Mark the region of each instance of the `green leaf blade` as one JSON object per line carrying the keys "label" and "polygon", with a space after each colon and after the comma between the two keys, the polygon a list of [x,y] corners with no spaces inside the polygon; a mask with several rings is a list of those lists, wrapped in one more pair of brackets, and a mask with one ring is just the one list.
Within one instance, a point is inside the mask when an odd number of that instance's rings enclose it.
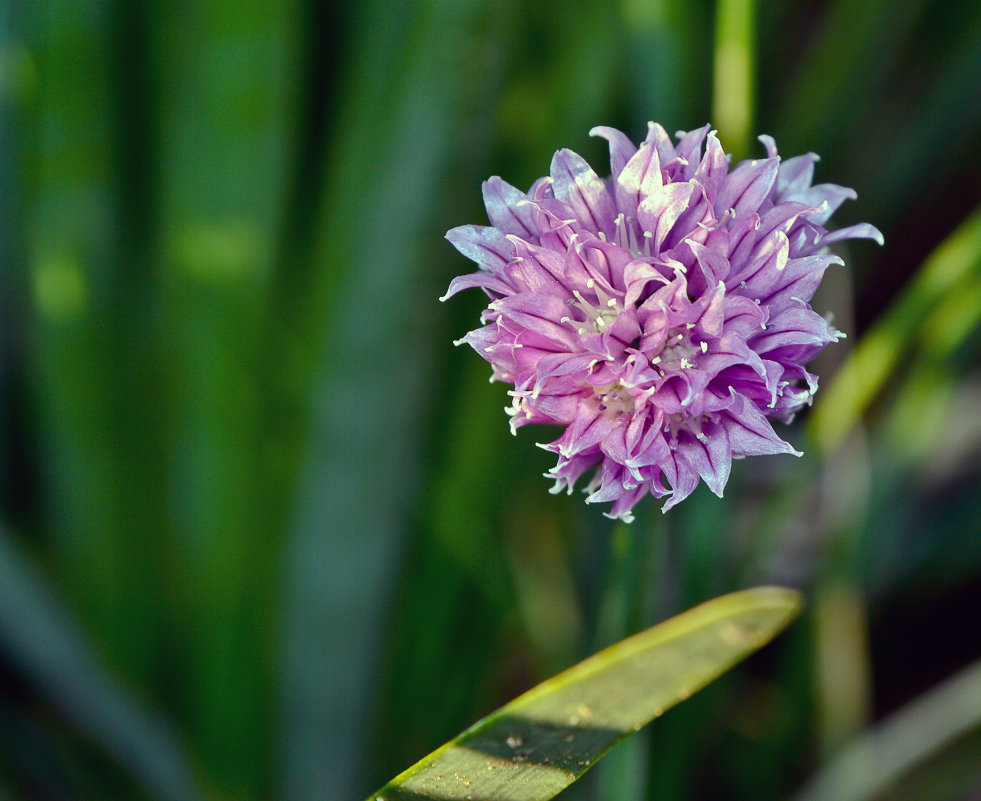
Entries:
{"label": "green leaf blade", "polygon": [[413,766],[370,797],[369,801],[406,801],[462,799],[469,801],[547,801],[575,781],[613,746],[701,688],[774,637],[800,612],[801,596],[792,590],[763,586],[717,598],[606,649],[541,684],[495,712]]}

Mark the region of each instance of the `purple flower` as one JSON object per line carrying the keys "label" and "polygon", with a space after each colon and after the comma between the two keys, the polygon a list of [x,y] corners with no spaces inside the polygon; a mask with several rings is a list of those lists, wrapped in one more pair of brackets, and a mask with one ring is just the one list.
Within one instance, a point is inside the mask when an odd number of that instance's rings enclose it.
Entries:
{"label": "purple flower", "polygon": [[818,381],[804,367],[824,346],[843,336],[808,305],[828,265],[843,263],[825,247],[839,240],[862,237],[883,241],[879,230],[864,223],[830,232],[823,226],[853,190],[832,184],[811,185],[816,154],[780,161],[772,137],[761,136],[768,158],[743,161],[730,170],[729,160],[710,126],[680,134],[675,146],[661,126],[650,122],[647,138],[636,148],[621,131],[601,126],[590,132],[609,140],[612,176],[601,179],[580,156],[566,149],[554,154],[550,176],[537,180],[526,195],[495,176],[482,186],[491,227],[470,225],[451,229],[446,238],[482,269],[453,280],[443,300],[465,288],[481,287],[491,299],[478,328],[462,338],[493,366],[493,379],[512,384],[511,431],[531,422],[564,426],[562,436],[543,447],[559,457],[547,476],[556,480],[552,491],[570,490],[583,474],[594,469],[586,502],[613,502],[608,516],[630,522],[632,507],[647,493],[667,498],[665,511],[692,493],[701,478],[721,498],[734,457],[798,452],[775,434],[769,418],[786,422],[814,396]]}

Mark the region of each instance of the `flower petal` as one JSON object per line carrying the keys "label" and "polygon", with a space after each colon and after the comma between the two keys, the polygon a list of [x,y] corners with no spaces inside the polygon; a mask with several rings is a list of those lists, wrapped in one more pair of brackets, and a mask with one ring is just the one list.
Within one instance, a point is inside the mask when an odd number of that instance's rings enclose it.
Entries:
{"label": "flower petal", "polygon": [[643,231],[652,233],[652,251],[656,256],[660,251],[661,245],[680,216],[688,207],[694,188],[692,182],[665,184],[643,199],[637,209],[637,219]]}
{"label": "flower petal", "polygon": [[476,225],[466,225],[451,229],[444,237],[461,253],[476,263],[482,268],[500,274],[513,254],[513,247],[504,234],[494,228]]}
{"label": "flower petal", "polygon": [[788,260],[781,271],[776,274],[772,283],[758,286],[754,291],[761,298],[761,302],[775,311],[781,310],[795,298],[807,302],[812,298],[827,267],[833,264],[843,265],[844,263],[840,258],[832,254],[822,254]]}
{"label": "flower petal", "polygon": [[[678,157],[686,162],[689,167],[685,180],[690,179],[694,174],[701,160],[701,146],[707,135],[711,139],[715,138],[711,130],[711,125],[707,124],[700,128],[684,133],[678,132],[680,140],[675,149]],[[710,144],[707,149],[711,148]]]}
{"label": "flower petal", "polygon": [[478,272],[455,277],[450,283],[444,295],[438,299],[442,302],[453,296],[464,289],[473,288],[481,288],[489,292],[504,295],[511,294],[515,290],[504,280],[491,272]]}
{"label": "flower petal", "polygon": [[678,438],[678,450],[698,473],[702,479],[713,493],[721,498],[730,474],[732,462],[732,455],[728,437],[722,427],[716,424],[704,426],[700,437],[692,434]]}
{"label": "flower petal", "polygon": [[797,305],[783,310],[771,318],[766,330],[749,340],[749,344],[758,354],[766,354],[778,348],[792,346],[822,346],[836,339],[830,331],[826,320],[822,317],[803,305]]}
{"label": "flower petal", "polygon": [[490,220],[493,226],[505,234],[515,234],[524,238],[534,237],[536,232],[532,210],[522,202],[528,199],[527,195],[495,175],[483,183],[482,187],[484,203]]}
{"label": "flower petal", "polygon": [[[714,207],[717,196],[727,176],[729,161],[717,138],[714,133],[710,133],[706,141],[706,152],[693,174],[694,180],[704,187],[708,202]],[[681,148],[679,143],[679,154]]]}
{"label": "flower petal", "polygon": [[618,210],[628,216],[634,216],[639,203],[664,185],[658,153],[654,143],[645,140],[615,179],[614,190]]}
{"label": "flower petal", "polygon": [[715,204],[716,215],[720,216],[730,209],[734,209],[736,218],[757,211],[771,190],[776,179],[779,161],[775,159],[750,160],[744,161],[737,165],[729,175],[720,192]]}
{"label": "flower petal", "polygon": [[624,133],[616,129],[605,126],[596,126],[589,131],[589,135],[607,139],[609,143],[612,176],[615,180],[622,169],[637,151],[637,148]]}
{"label": "flower petal", "polygon": [[820,158],[815,154],[810,153],[786,159],[781,163],[778,173],[775,190],[776,195],[781,201],[795,197],[809,188],[813,179],[814,165]]}
{"label": "flower petal", "polygon": [[507,236],[514,251],[514,256],[503,272],[510,283],[520,291],[538,292],[542,291],[561,295],[567,292],[568,278],[565,262],[560,255],[549,249],[528,242],[514,235]]}
{"label": "flower petal", "polygon": [[730,410],[719,415],[719,423],[726,433],[733,456],[744,456],[765,455],[786,453],[801,456],[800,452],[776,436],[770,423],[758,409],[744,398],[733,393],[737,401]]}
{"label": "flower petal", "polygon": [[822,226],[840,206],[846,200],[852,200],[857,198],[857,194],[853,189],[833,184],[827,183],[816,185],[795,193],[789,198],[809,205],[819,209],[816,213],[808,216],[810,222]]}
{"label": "flower petal", "polygon": [[874,240],[880,245],[884,245],[884,238],[882,234],[876,227],[866,223],[860,223],[833,231],[825,235],[820,238],[820,245],[824,246],[842,240],[857,238],[865,238]]}
{"label": "flower petal", "polygon": [[684,456],[675,451],[672,458],[666,461],[662,466],[663,471],[672,489],[671,495],[662,508],[662,512],[666,512],[688,497],[697,488],[699,476]]}
{"label": "flower petal", "polygon": [[582,226],[595,233],[602,232],[609,237],[613,237],[615,211],[614,202],[605,183],[579,155],[567,149],[557,151],[552,161],[550,173],[554,183],[552,188],[556,198],[569,206]]}
{"label": "flower petal", "polygon": [[739,269],[731,272],[727,284],[737,293],[756,299],[760,297],[760,293],[777,281],[789,258],[790,244],[786,235],[780,231],[774,231],[758,243],[751,259]]}
{"label": "flower petal", "polygon": [[489,304],[490,309],[506,317],[531,334],[569,350],[574,349],[576,345],[576,335],[571,327],[559,321],[567,312],[566,302],[559,296],[543,292],[526,292],[498,299]]}

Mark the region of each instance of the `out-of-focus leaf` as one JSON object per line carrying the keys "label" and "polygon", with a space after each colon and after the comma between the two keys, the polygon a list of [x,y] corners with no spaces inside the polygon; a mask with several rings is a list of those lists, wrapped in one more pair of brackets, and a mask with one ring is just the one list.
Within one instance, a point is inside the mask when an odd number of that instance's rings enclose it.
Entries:
{"label": "out-of-focus leaf", "polygon": [[480,801],[547,801],[577,779],[614,745],[714,679],[746,655],[764,645],[798,613],[802,602],[795,591],[765,586],[720,597],[614,645],[545,682],[506,705],[412,767],[370,797],[372,801],[402,801],[426,799],[470,799]]}
{"label": "out-of-focus leaf", "polygon": [[903,45],[925,4],[924,0],[906,3],[899,7],[887,0],[839,0],[822,8],[816,34],[805,59],[796,59],[799,70],[783,100],[774,133],[778,142],[788,140],[791,144],[806,140],[813,147],[815,142],[833,141],[843,122],[854,119],[856,108],[873,97],[877,87],[887,80],[892,66],[903,54]]}
{"label": "out-of-focus leaf", "polygon": [[[958,284],[957,291],[950,292],[938,303],[924,323],[919,338],[921,351],[908,367],[907,376],[895,399],[887,421],[888,433],[893,448],[912,462],[926,457],[941,444],[949,445],[942,433],[950,419],[962,419],[969,430],[972,415],[966,418],[950,417],[950,406],[957,394],[959,382],[963,380],[957,361],[958,347],[977,329],[981,320],[981,269],[970,278]],[[958,437],[964,436],[966,432],[960,431]]]}
{"label": "out-of-focus leaf", "polygon": [[874,798],[922,761],[968,732],[981,726],[981,662],[976,662],[904,707],[852,743],[826,765],[795,797],[795,801],[861,801]]}
{"label": "out-of-focus leaf", "polygon": [[716,30],[712,120],[719,130],[722,142],[737,160],[747,155],[752,137],[756,98],[754,77],[755,73],[755,32],[756,0],[720,0],[716,6]]}
{"label": "out-of-focus leaf", "polygon": [[125,769],[135,782],[152,798],[184,801],[203,797],[186,756],[170,724],[153,715],[133,696],[119,685],[98,660],[77,625],[52,595],[5,528],[0,524],[0,648],[7,657],[58,711],[102,748]]}
{"label": "out-of-focus leaf", "polygon": [[900,364],[901,357],[907,356],[929,331],[925,330],[933,311],[941,303],[954,303],[981,267],[981,209],[978,209],[930,255],[917,275],[883,317],[872,326],[859,342],[842,367],[829,388],[821,395],[809,422],[816,442],[826,452],[834,451],[883,388]]}
{"label": "out-of-focus leaf", "polygon": [[704,35],[711,25],[710,11],[703,3],[678,3],[667,0],[621,0],[620,6],[625,30],[623,36],[624,53],[616,55],[623,60],[628,75],[631,106],[640,121],[656,119],[672,130],[676,128],[690,129],[703,124],[707,121],[712,59],[711,37]]}
{"label": "out-of-focus leaf", "polygon": [[[268,796],[272,770],[272,659],[276,634],[274,622],[278,557],[285,527],[279,510],[290,498],[279,482],[293,454],[285,431],[291,431],[288,409],[275,416],[267,411],[286,383],[280,371],[288,360],[270,344],[280,342],[264,324],[265,286],[277,260],[278,227],[289,218],[289,173],[294,167],[301,88],[303,3],[263,0],[244,5],[228,0],[204,0],[175,14],[162,10],[153,18],[150,41],[158,52],[181,54],[152,78],[157,114],[160,249],[163,266],[160,290],[162,336],[173,356],[168,390],[173,391],[169,538],[180,544],[168,586],[174,597],[166,615],[183,629],[174,660],[183,670],[172,706],[184,721],[208,779],[230,798]],[[285,497],[279,506],[256,488],[268,485]],[[272,441],[282,447],[277,460],[264,445]],[[296,280],[301,292],[307,288],[297,268]],[[277,319],[277,332],[289,323]]]}
{"label": "out-of-focus leaf", "polygon": [[[981,6],[965,2],[960,8],[946,6],[943,16],[959,20],[952,28],[958,33],[941,39],[935,57],[919,68],[922,73],[909,92],[897,93],[888,105],[844,92],[839,95],[850,100],[848,108],[857,110],[853,116],[831,121],[834,127],[828,130],[830,148],[821,155],[846,163],[854,157],[854,186],[859,190],[863,209],[876,224],[888,228],[893,220],[901,220],[904,203],[897,202],[897,198],[937,197],[946,193],[949,181],[939,177],[949,175],[956,180],[970,175],[976,149],[981,130],[981,104],[964,102],[964,98],[972,92],[981,73]],[[847,138],[836,134],[844,125],[854,131],[862,130],[864,138],[871,142],[891,142],[889,147],[861,156],[848,147]],[[905,16],[916,3],[890,6]],[[977,191],[969,191],[964,197],[970,205],[977,199]],[[924,154],[929,154],[929,169],[924,169]],[[834,81],[825,77],[827,85],[834,85]],[[873,53],[866,43],[866,52]]]}
{"label": "out-of-focus leaf", "polygon": [[[944,424],[938,425],[931,418],[933,438],[928,444],[923,437],[917,436],[913,442],[922,449],[911,449],[915,456],[922,457],[920,477],[927,486],[935,487],[949,482],[959,473],[977,463],[977,455],[981,450],[981,421],[976,412],[981,406],[981,374],[978,370],[953,382],[948,371],[942,376],[926,369],[917,373],[917,379],[924,382],[934,379],[934,384],[928,388],[919,386],[908,394],[915,396],[906,404],[897,403],[890,424],[890,431],[894,443],[899,441],[901,431],[900,426],[909,423],[916,411],[917,405],[928,401],[934,404],[930,409],[920,408],[932,418],[936,415],[942,415]],[[957,425],[946,424],[952,420],[957,421]],[[947,526],[954,526],[948,517]]]}
{"label": "out-of-focus leaf", "polygon": [[[398,2],[362,4],[354,16],[355,59],[343,81],[333,139],[327,153],[325,199],[313,251],[312,285],[295,284],[292,264],[285,264],[276,279],[279,310],[291,347],[271,352],[271,358],[293,362],[275,366],[289,395],[301,371],[315,376],[312,393],[309,441],[293,440],[305,452],[295,500],[285,551],[280,687],[280,795],[297,801],[351,797],[368,755],[364,743],[384,630],[382,618],[389,577],[410,516],[409,496],[421,474],[422,411],[434,396],[447,399],[432,382],[434,338],[425,339],[445,284],[426,286],[425,266],[434,262],[430,252],[451,254],[432,218],[453,162],[450,153],[475,159],[491,126],[484,125],[477,140],[460,138],[473,116],[483,116],[493,105],[472,99],[496,90],[492,40],[500,19],[484,4],[469,2],[446,4],[430,0],[407,9]],[[461,111],[464,100],[480,110]],[[269,502],[281,503],[282,487]],[[265,498],[271,488],[255,487]]]}
{"label": "out-of-focus leaf", "polygon": [[[869,654],[868,613],[864,598],[851,577],[841,576],[820,581],[812,594],[813,623],[815,642],[814,676],[818,728],[822,753],[828,753],[868,724],[871,708],[871,666]],[[848,568],[839,566],[842,573]]]}

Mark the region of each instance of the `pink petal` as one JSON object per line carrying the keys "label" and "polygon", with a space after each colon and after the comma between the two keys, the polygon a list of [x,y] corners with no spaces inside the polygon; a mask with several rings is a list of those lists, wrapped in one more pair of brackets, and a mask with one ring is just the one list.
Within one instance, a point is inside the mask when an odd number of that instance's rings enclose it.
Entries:
{"label": "pink petal", "polygon": [[721,190],[715,204],[716,215],[720,216],[730,209],[734,209],[737,218],[757,211],[771,190],[775,181],[779,164],[778,159],[745,160],[733,169]]}
{"label": "pink petal", "polygon": [[522,202],[528,199],[527,195],[495,175],[482,185],[484,203],[492,225],[506,234],[515,234],[524,238],[533,237],[535,233],[534,219],[531,210]]}
{"label": "pink petal", "polygon": [[685,182],[665,185],[643,199],[637,209],[637,218],[643,231],[653,233],[652,249],[655,254],[660,252],[661,245],[682,213],[687,209],[694,188],[693,184]]}
{"label": "pink petal", "polygon": [[616,129],[604,126],[596,126],[589,131],[589,135],[605,138],[609,143],[612,176],[615,180],[622,169],[637,151],[636,147],[625,134]]}
{"label": "pink petal", "polygon": [[554,183],[552,188],[556,198],[569,206],[586,229],[596,233],[601,231],[609,237],[613,236],[615,211],[614,202],[605,183],[579,155],[566,149],[557,152],[553,158],[550,171]]}
{"label": "pink petal", "polygon": [[476,225],[467,225],[450,229],[445,237],[458,251],[475,262],[482,268],[497,273],[501,272],[513,254],[513,247],[504,234],[494,228]]}
{"label": "pink petal", "polygon": [[645,140],[617,177],[614,188],[618,209],[628,216],[634,216],[636,208],[642,199],[652,194],[664,184],[657,150],[652,142]]}

